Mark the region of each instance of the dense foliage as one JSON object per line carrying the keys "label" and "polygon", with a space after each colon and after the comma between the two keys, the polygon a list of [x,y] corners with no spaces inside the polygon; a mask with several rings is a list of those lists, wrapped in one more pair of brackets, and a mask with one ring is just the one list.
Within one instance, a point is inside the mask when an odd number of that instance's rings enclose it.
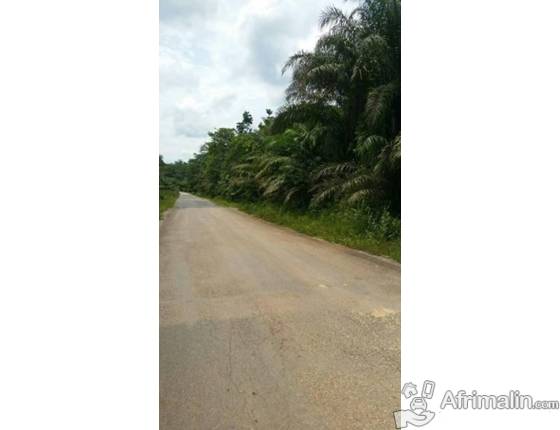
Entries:
{"label": "dense foliage", "polygon": [[209,133],[209,139],[194,158],[185,163],[165,164],[160,159],[160,187],[183,189],[197,194],[247,202],[268,201],[296,210],[313,211],[340,209],[341,213],[349,209],[360,211],[376,222],[382,220],[398,227],[400,214],[400,0],[363,0],[349,15],[334,7],[329,7],[321,14],[320,25],[325,31],[312,52],[300,51],[288,59],[283,72],[291,72],[292,78],[287,91],[286,104],[274,115],[270,109],[258,126],[254,128],[252,116],[246,111],[234,128],[222,128]]}

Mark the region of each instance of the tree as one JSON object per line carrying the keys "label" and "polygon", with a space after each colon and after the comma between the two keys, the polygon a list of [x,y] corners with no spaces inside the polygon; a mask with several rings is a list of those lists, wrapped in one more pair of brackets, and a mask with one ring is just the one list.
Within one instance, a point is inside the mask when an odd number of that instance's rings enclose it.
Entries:
{"label": "tree", "polygon": [[291,72],[291,81],[286,91],[286,103],[274,114],[269,108],[257,128],[253,130],[253,117],[246,110],[235,128],[221,129],[209,133],[209,140],[186,166],[165,165],[165,169],[172,169],[175,173],[165,176],[190,191],[242,200],[271,200],[282,204],[302,207],[330,205],[340,206],[355,205],[359,210],[388,211],[398,217],[400,212],[400,0],[361,0],[356,8],[347,14],[334,7],[325,8],[318,23],[325,32],[311,51],[301,51],[290,56],[282,72]]}
{"label": "tree", "polygon": [[237,133],[242,134],[250,132],[253,121],[253,119],[251,115],[248,111],[244,111],[246,112],[243,112],[243,117],[241,122],[237,123],[236,127]]}
{"label": "tree", "polygon": [[[336,135],[337,150],[330,153],[339,155],[339,159],[330,159],[333,163],[324,166],[314,178],[319,182],[313,186],[317,192],[314,203],[345,196],[348,202],[367,202],[372,206],[390,205],[394,213],[400,212],[400,2],[396,0],[365,0],[349,15],[334,7],[327,8],[321,15],[320,26],[329,31],[320,38],[312,52],[301,51],[293,55],[285,65],[284,71],[292,69],[292,81],[286,93],[290,103],[279,116],[280,121],[292,120],[326,124],[330,129],[329,135]],[[326,121],[320,117],[325,113],[338,108],[340,113],[339,121]]]}

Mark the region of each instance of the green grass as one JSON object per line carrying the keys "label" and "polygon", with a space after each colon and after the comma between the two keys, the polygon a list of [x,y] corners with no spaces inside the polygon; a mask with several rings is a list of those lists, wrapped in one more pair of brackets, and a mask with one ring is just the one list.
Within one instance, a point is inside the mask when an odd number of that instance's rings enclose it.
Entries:
{"label": "green grass", "polygon": [[159,201],[159,218],[161,219],[165,211],[170,208],[173,207],[179,195],[178,191],[170,190],[160,190]]}
{"label": "green grass", "polygon": [[278,205],[260,202],[256,203],[234,202],[218,198],[210,199],[220,205],[234,207],[270,222],[285,226],[302,233],[356,249],[362,250],[372,254],[386,256],[396,261],[400,261],[400,237],[387,239],[385,234],[378,233],[380,229],[375,226],[366,227],[363,214],[355,210],[348,209],[344,210],[326,210],[314,212],[306,212],[290,210]]}

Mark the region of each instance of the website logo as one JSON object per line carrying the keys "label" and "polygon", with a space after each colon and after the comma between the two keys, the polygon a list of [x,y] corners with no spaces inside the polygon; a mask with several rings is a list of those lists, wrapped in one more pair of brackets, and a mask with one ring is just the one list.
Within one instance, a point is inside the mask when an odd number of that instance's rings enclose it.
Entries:
{"label": "website logo", "polygon": [[436,413],[428,409],[428,400],[432,399],[435,391],[435,382],[427,380],[422,384],[422,389],[419,396],[418,388],[414,383],[410,382],[405,383],[401,391],[401,395],[406,399],[410,399],[409,409],[396,411],[394,413],[395,425],[396,429],[407,428],[409,424],[416,427],[424,426],[433,420]]}

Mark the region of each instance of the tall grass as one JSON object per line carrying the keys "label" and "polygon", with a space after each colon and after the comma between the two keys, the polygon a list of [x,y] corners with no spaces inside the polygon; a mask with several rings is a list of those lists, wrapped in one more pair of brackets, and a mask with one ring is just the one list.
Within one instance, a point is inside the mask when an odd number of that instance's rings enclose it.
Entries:
{"label": "tall grass", "polygon": [[179,195],[179,192],[175,190],[164,189],[160,189],[159,198],[159,218],[161,219],[165,211],[170,208],[173,207]]}

